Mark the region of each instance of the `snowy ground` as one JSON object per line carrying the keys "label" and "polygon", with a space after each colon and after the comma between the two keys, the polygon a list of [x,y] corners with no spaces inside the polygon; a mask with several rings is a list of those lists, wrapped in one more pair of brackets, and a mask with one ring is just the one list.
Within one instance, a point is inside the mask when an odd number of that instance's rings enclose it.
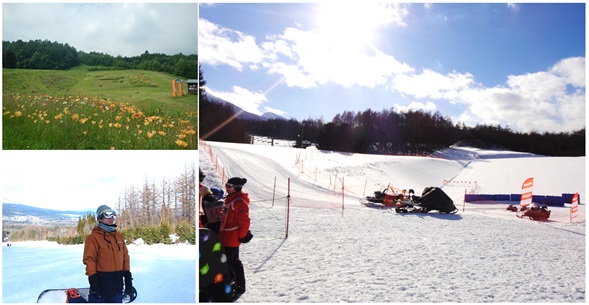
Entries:
{"label": "snowy ground", "polygon": [[[38,295],[44,290],[54,288],[85,287],[89,286],[82,259],[83,251],[83,245],[74,245],[64,246],[51,242],[14,242],[9,248],[4,243],[2,254],[2,303],[36,303]],[[193,303],[197,300],[195,296],[196,278],[196,245],[144,245],[140,246],[128,245],[131,261],[131,270],[133,277],[133,286],[138,290],[138,296],[134,303]]]}
{"label": "snowy ground", "polygon": [[[263,145],[251,145],[208,142],[212,151],[212,161],[207,145],[200,145],[200,167],[207,176],[204,183],[211,187],[220,187],[228,176],[240,176],[249,179],[243,191],[250,193],[253,240],[239,249],[245,267],[248,290],[238,302],[554,302],[585,302],[585,158],[552,158],[512,152],[482,150],[470,148],[453,148],[440,153],[437,158],[363,155]],[[551,207],[552,213],[549,221],[539,222],[517,218],[514,213],[505,211],[506,203],[481,204],[463,203],[464,192],[511,194],[520,192],[523,181],[532,175],[535,179],[534,194],[555,195],[578,192],[581,196],[580,215],[573,224],[569,221],[569,207]],[[414,189],[419,195],[426,186],[441,186],[461,212],[457,214],[396,214],[394,210],[369,208],[358,203],[359,199],[390,184],[399,189]],[[286,226],[287,178],[291,178],[291,204],[287,239]],[[341,194],[341,185],[345,185],[346,195]]]}

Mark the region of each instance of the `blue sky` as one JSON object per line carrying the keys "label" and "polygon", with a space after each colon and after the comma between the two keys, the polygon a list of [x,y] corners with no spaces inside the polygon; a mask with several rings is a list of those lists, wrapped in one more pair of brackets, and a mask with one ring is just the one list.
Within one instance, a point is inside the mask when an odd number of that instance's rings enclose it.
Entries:
{"label": "blue sky", "polygon": [[569,131],[585,128],[585,3],[559,4],[526,3],[522,4],[479,3],[469,4],[434,3],[430,4],[381,4],[374,2],[349,1],[345,2],[250,4],[233,3],[199,4],[198,52],[208,92],[235,104],[252,113],[274,112],[285,117],[300,120],[311,118],[331,121],[336,114],[348,111],[395,109],[401,111],[416,109],[439,113],[456,123],[461,122],[472,126],[483,123],[500,125],[518,131]]}

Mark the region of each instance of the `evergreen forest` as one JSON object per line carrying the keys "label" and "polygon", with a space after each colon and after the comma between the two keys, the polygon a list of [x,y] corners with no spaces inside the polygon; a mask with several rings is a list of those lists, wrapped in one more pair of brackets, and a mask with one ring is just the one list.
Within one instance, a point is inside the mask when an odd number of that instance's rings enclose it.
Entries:
{"label": "evergreen forest", "polygon": [[3,68],[58,70],[65,70],[82,65],[97,66],[107,70],[118,70],[137,69],[168,73],[177,76],[190,79],[197,79],[197,55],[185,55],[181,54],[169,55],[156,53],[150,54],[147,50],[142,54],[131,57],[114,56],[102,53],[77,51],[75,47],[57,42],[52,42],[48,40],[31,40],[27,42],[19,40],[14,42],[2,41],[3,59]]}
{"label": "evergreen forest", "polygon": [[201,115],[199,121],[199,133],[202,140],[244,143],[250,143],[253,135],[296,141],[298,147],[304,147],[303,141],[309,141],[316,144],[320,149],[356,153],[413,155],[425,155],[452,145],[465,145],[482,148],[504,149],[550,156],[585,156],[585,128],[576,131],[555,133],[517,132],[506,126],[482,124],[475,126],[468,126],[453,123],[450,118],[442,116],[439,112],[432,113],[419,110],[400,112],[388,108],[378,111],[370,109],[358,112],[344,111],[338,114],[330,121],[310,118],[302,121],[293,119],[247,120],[236,119],[231,105],[212,102],[207,99],[206,84],[201,66],[199,69],[199,113],[207,115]]}

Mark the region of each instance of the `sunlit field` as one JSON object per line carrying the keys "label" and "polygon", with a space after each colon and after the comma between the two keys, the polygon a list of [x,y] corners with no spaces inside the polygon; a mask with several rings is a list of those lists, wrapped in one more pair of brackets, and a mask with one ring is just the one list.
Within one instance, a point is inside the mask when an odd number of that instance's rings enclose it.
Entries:
{"label": "sunlit field", "polygon": [[163,110],[159,108],[141,109],[128,103],[99,98],[80,96],[70,96],[26,95],[17,94],[3,97],[3,149],[197,149],[196,125],[197,113],[178,111],[171,109]]}

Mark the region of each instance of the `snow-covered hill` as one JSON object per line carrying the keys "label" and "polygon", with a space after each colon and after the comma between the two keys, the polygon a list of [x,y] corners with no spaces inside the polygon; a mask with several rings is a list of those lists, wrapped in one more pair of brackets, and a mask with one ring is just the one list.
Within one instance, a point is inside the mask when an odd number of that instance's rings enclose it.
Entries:
{"label": "snow-covered hill", "polygon": [[2,203],[2,220],[3,224],[18,225],[75,225],[79,217],[84,217],[90,211],[65,211],[40,208],[14,203]]}
{"label": "snow-covered hill", "polygon": [[238,106],[231,102],[220,98],[213,95],[207,92],[207,99],[212,102],[224,105],[230,105],[232,108],[234,113],[238,114],[237,118],[245,120],[264,121],[274,119],[286,119],[272,112],[266,112],[261,115],[258,115],[244,110]]}
{"label": "snow-covered hill", "polygon": [[[585,302],[585,157],[546,157],[510,152],[456,147],[440,152],[434,157],[387,156],[354,154],[263,145],[254,145],[209,142],[201,146],[200,167],[207,175],[204,184],[219,187],[231,176],[247,177],[248,181],[244,188],[252,200],[250,207],[253,241],[240,247],[240,256],[246,269],[247,292],[240,298],[241,302]],[[539,222],[517,218],[514,213],[505,211],[506,203],[465,203],[464,192],[491,193],[519,193],[524,179],[535,177],[534,194],[555,195],[578,192],[581,197],[580,216],[570,224],[569,207],[551,207],[552,214],[547,222]],[[459,210],[459,214],[396,214],[394,210],[367,208],[359,203],[359,199],[390,184],[397,189],[414,189],[419,194],[426,186],[440,186],[454,201]],[[286,209],[289,177],[290,181],[290,211]],[[286,217],[290,218],[287,237]]]}

